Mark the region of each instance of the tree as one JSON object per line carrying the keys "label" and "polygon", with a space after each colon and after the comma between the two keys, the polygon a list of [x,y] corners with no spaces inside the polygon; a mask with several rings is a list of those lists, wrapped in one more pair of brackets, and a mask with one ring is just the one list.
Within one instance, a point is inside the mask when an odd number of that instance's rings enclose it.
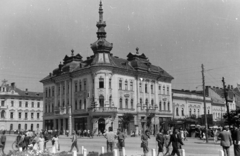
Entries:
{"label": "tree", "polygon": [[233,110],[230,112],[229,113],[230,119],[228,119],[228,115],[226,112],[223,116],[224,120],[225,118],[225,123],[229,125],[240,125],[240,109],[236,109],[238,110]]}
{"label": "tree", "polygon": [[132,114],[128,113],[124,113],[122,117],[122,121],[121,119],[122,123],[122,124],[124,131],[128,128],[129,123],[133,120],[134,116]]}

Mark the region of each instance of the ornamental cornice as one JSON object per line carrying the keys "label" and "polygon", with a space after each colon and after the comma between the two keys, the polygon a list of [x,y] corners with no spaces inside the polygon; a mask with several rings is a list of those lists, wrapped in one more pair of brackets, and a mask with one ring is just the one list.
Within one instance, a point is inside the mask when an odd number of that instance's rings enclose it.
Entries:
{"label": "ornamental cornice", "polygon": [[194,109],[198,108],[202,108],[201,107],[200,105],[191,105],[190,103],[189,108],[196,108]]}

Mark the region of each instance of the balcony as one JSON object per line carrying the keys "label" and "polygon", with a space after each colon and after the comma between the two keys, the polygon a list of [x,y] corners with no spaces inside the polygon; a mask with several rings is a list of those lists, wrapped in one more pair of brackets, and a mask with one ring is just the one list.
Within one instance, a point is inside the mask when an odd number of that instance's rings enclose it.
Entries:
{"label": "balcony", "polygon": [[117,112],[117,107],[97,107],[93,108],[88,108],[88,111],[91,112]]}
{"label": "balcony", "polygon": [[118,108],[118,111],[120,111],[123,112],[121,111],[126,112],[134,112],[136,110],[133,108]]}

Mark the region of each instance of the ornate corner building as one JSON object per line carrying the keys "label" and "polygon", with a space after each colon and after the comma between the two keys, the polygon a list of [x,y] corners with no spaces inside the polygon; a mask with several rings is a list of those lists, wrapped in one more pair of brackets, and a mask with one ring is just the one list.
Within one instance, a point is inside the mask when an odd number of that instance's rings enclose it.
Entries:
{"label": "ornate corner building", "polygon": [[0,103],[1,101],[0,110],[0,130],[30,130],[39,131],[42,129],[43,101],[43,97],[42,93],[28,91],[28,88],[24,91],[16,87],[15,83],[11,83],[10,85],[6,83],[8,81],[4,80],[0,87]]}
{"label": "ornate corner building", "polygon": [[138,47],[135,53],[129,53],[126,59],[119,58],[110,53],[114,45],[106,40],[106,33],[105,31],[106,23],[103,19],[103,15],[102,2],[100,2],[99,13],[99,20],[96,25],[98,29],[97,34],[97,41],[91,44],[91,48],[94,54],[83,61],[81,54],[75,55],[73,49],[70,57],[66,55],[59,67],[54,70],[48,76],[41,80],[44,88],[44,129],[57,129],[61,131],[83,130],[88,129],[92,130],[96,133],[112,127],[115,132],[117,128],[122,127],[122,116],[127,113],[131,114],[135,117],[128,126],[129,131],[139,131],[147,128],[147,117],[154,116],[152,127],[154,129],[158,128],[160,121],[172,118],[172,94],[171,81],[174,78],[161,68],[152,64],[144,54],[140,54]]}

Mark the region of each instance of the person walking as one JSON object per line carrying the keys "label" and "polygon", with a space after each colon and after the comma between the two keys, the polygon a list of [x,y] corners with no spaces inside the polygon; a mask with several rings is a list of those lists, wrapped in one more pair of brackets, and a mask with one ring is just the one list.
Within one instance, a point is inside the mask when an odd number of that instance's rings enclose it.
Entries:
{"label": "person walking", "polygon": [[187,138],[188,132],[185,128],[183,132],[184,134],[184,140],[187,141]]}
{"label": "person walking", "polygon": [[77,141],[77,136],[75,131],[73,131],[73,135],[71,148],[69,152],[72,152],[72,150],[74,147],[78,150],[76,151],[79,152]]}
{"label": "person walking", "polygon": [[158,144],[158,152],[157,156],[159,156],[161,153],[161,156],[163,155],[164,140],[164,137],[162,132],[164,131],[161,129],[160,129],[158,134],[156,136],[156,140]]}
{"label": "person walking", "polygon": [[44,137],[42,133],[40,133],[40,137],[38,139],[39,150],[41,153],[44,152],[45,148],[44,149],[45,141]]}
{"label": "person walking", "polygon": [[228,127],[224,127],[223,131],[219,134],[219,137],[221,141],[220,145],[222,146],[224,154],[224,156],[230,156],[229,149],[232,144],[232,140],[231,133],[227,130],[229,130]]}
{"label": "person walking", "polygon": [[142,143],[141,141],[141,146],[143,149],[144,156],[147,156],[149,151],[148,144],[148,139],[150,139],[150,133],[147,129],[145,132],[145,133],[142,134],[141,139]]}
{"label": "person walking", "polygon": [[4,132],[3,130],[2,135],[0,139],[2,146],[2,153],[5,155],[4,151],[6,142],[6,138],[5,131]]}
{"label": "person walking", "polygon": [[114,141],[116,136],[113,131],[112,127],[109,127],[109,132],[106,132],[104,135],[104,136],[107,140],[107,152],[113,152]]}
{"label": "person walking", "polygon": [[235,126],[234,125],[234,130],[232,136],[234,147],[234,156],[240,156],[240,131],[239,127]]}
{"label": "person walking", "polygon": [[170,152],[168,145],[170,141],[170,131],[165,131],[164,136],[164,145],[166,149],[166,151],[164,155],[165,156],[170,155],[170,154],[169,150]]}
{"label": "person walking", "polygon": [[171,143],[172,143],[173,150],[172,151],[171,156],[175,156],[173,155],[177,154],[177,156],[180,156],[180,152],[179,149],[181,149],[181,145],[185,145],[183,143],[180,135],[178,135],[178,129],[174,129],[174,131],[170,138],[170,140],[168,146],[168,148]]}
{"label": "person walking", "polygon": [[56,154],[55,153],[59,150],[59,140],[57,134],[55,134],[52,139],[52,153]]}
{"label": "person walking", "polygon": [[123,156],[122,150],[124,146],[125,148],[125,136],[123,132],[122,133],[121,129],[118,129],[117,135],[118,143],[119,152],[119,156]]}

